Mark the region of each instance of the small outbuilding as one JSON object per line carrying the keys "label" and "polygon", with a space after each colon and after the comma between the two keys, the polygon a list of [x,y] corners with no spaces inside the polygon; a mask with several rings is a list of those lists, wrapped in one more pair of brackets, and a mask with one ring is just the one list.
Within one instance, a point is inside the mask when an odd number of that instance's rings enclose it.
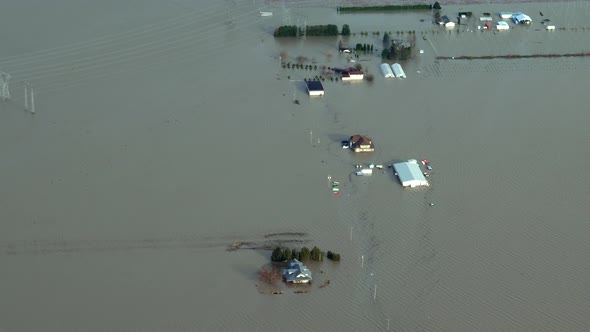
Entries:
{"label": "small outbuilding", "polygon": [[392,69],[389,64],[385,63],[382,63],[380,66],[381,71],[383,74],[385,78],[393,78],[395,77],[393,72]]}
{"label": "small outbuilding", "polygon": [[350,148],[355,152],[374,152],[375,150],[374,144],[371,139],[365,136],[361,135],[352,135],[349,140],[350,144]]}
{"label": "small outbuilding", "polygon": [[435,20],[436,24],[441,25],[445,25],[451,21],[447,15],[443,15],[445,16],[437,17]]}
{"label": "small outbuilding", "polygon": [[513,16],[512,19],[515,24],[530,24],[532,23],[532,19],[527,15],[522,13],[518,13]]}
{"label": "small outbuilding", "polygon": [[402,186],[407,187],[427,186],[429,185],[420,168],[416,160],[411,159],[406,162],[403,162],[392,164],[396,174],[401,182]]}
{"label": "small outbuilding", "polygon": [[306,85],[308,92],[310,96],[324,96],[324,89],[322,84],[321,81],[306,81]]}
{"label": "small outbuilding", "polygon": [[395,63],[391,65],[391,67],[396,78],[406,78],[405,72],[403,70],[400,64],[399,63]]}
{"label": "small outbuilding", "polygon": [[312,279],[312,275],[310,270],[299,261],[296,259],[292,259],[288,264],[288,268],[283,269],[283,280],[288,283],[311,283]]}
{"label": "small outbuilding", "polygon": [[514,13],[512,12],[499,12],[498,15],[503,19],[511,19],[514,15]]}
{"label": "small outbuilding", "polygon": [[499,30],[509,30],[510,28],[507,22],[503,21],[498,21],[496,25],[496,29]]}

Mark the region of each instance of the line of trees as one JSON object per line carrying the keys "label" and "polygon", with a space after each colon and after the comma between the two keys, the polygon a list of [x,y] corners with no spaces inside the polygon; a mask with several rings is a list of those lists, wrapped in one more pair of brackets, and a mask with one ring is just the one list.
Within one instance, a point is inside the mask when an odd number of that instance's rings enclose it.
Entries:
{"label": "line of trees", "polygon": [[281,262],[288,261],[292,259],[296,259],[300,261],[307,261],[312,260],[320,262],[324,260],[324,256],[333,261],[340,261],[340,255],[329,251],[325,254],[315,245],[311,250],[304,246],[299,250],[295,248],[291,249],[287,248],[276,247],[272,252],[271,257],[271,261],[276,262]]}
{"label": "line of trees", "polygon": [[341,7],[337,7],[337,12],[345,12],[368,11],[390,11],[413,10],[425,10],[436,9],[440,10],[441,8],[439,2],[436,2],[432,5],[425,4],[405,5],[389,5],[377,6],[373,6]]}
{"label": "line of trees", "polygon": [[357,43],[355,47],[355,49],[356,51],[371,52],[373,51],[373,45],[371,44],[365,44]]}
{"label": "line of trees", "polygon": [[297,37],[305,35],[308,36],[336,36],[340,34],[347,36],[351,34],[349,25],[345,24],[343,26],[341,32],[338,30],[338,26],[333,24],[328,24],[326,25],[312,25],[301,27],[294,25],[286,25],[280,26],[276,29],[274,33],[274,37]]}

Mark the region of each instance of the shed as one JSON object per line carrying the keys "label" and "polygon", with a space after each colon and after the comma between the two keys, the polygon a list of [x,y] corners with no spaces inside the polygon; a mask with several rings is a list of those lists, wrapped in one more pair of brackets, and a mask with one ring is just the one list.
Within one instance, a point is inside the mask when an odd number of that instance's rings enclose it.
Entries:
{"label": "shed", "polygon": [[322,84],[321,81],[307,81],[306,84],[307,89],[310,96],[323,96],[324,94],[324,89]]}
{"label": "shed", "polygon": [[528,15],[521,13],[517,13],[519,14],[515,14],[512,18],[515,24],[531,24],[532,20],[531,19]]}
{"label": "shed", "polygon": [[508,23],[503,21],[499,21],[498,23],[497,21],[496,29],[499,30],[509,30],[510,27],[509,27]]}
{"label": "shed", "polygon": [[380,68],[385,78],[393,78],[395,77],[391,68],[389,64],[385,63],[380,64]]}
{"label": "shed", "polygon": [[450,22],[449,16],[445,15],[437,18],[436,18],[435,22],[439,25],[445,25],[445,24]]}
{"label": "shed", "polygon": [[408,160],[410,161],[397,163],[393,164],[393,167],[403,187],[408,187],[427,186],[429,185],[426,179],[420,169],[418,163],[414,160]]}
{"label": "shed", "polygon": [[395,77],[400,78],[406,78],[405,72],[403,70],[400,64],[399,63],[395,63],[391,65],[391,67],[395,75]]}
{"label": "shed", "polygon": [[513,17],[514,15],[514,13],[512,12],[498,12],[499,16],[503,19],[509,19]]}

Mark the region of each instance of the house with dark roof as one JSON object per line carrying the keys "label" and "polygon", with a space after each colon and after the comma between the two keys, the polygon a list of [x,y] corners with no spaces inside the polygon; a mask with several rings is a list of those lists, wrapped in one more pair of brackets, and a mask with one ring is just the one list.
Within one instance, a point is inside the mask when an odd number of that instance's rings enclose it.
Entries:
{"label": "house with dark roof", "polygon": [[299,261],[296,259],[292,259],[289,263],[288,268],[283,269],[283,280],[288,283],[311,283],[312,279],[312,275],[310,270]]}
{"label": "house with dark roof", "polygon": [[373,143],[371,139],[365,136],[361,135],[353,135],[350,139],[350,148],[356,152],[371,152],[375,151],[374,143]]}
{"label": "house with dark roof", "polygon": [[310,96],[323,96],[324,94],[324,89],[322,84],[321,81],[306,81],[306,85],[308,92]]}

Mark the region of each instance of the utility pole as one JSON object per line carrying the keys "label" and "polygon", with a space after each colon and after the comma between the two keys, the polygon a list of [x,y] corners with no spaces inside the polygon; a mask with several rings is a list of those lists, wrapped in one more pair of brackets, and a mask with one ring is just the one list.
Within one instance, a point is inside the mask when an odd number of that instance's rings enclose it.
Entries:
{"label": "utility pole", "polygon": [[35,104],[34,95],[34,91],[32,87],[30,87],[31,104],[31,110],[30,110],[32,114],[35,114]]}
{"label": "utility pole", "polygon": [[361,258],[361,269],[365,268],[364,267],[364,255],[362,255]]}
{"label": "utility pole", "polygon": [[385,320],[387,320],[387,331],[390,331],[390,326],[389,322],[390,324],[390,319],[389,318]]}
{"label": "utility pole", "polygon": [[24,97],[25,111],[27,111],[29,110],[28,99],[29,101],[28,94],[28,82],[25,82],[24,85]]}
{"label": "utility pole", "polygon": [[376,302],[377,288],[376,284],[374,287],[374,302]]}
{"label": "utility pole", "polygon": [[353,228],[351,225],[350,230],[350,241],[354,240],[353,239]]}

